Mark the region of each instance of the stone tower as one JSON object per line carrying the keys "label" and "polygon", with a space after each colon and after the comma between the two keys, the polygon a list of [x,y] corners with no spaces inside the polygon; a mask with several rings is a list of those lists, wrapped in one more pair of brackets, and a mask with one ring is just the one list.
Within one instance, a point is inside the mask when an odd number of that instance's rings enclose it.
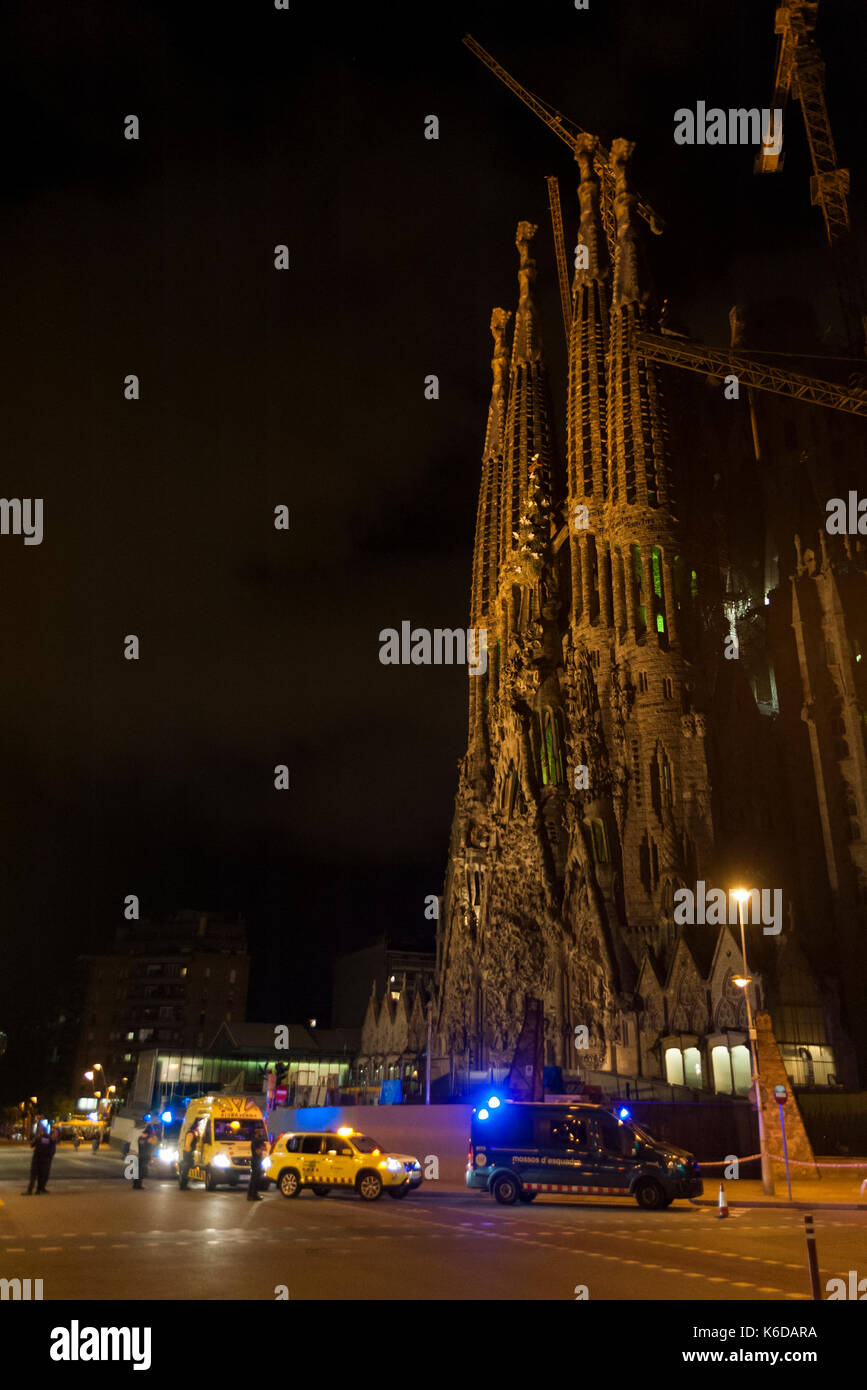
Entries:
{"label": "stone tower", "polygon": [[[675,891],[726,872],[715,828],[727,739],[740,720],[730,695],[739,678],[724,653],[727,622],[722,582],[699,526],[679,516],[674,477],[691,463],[670,441],[661,370],[633,344],[633,328],[659,326],[629,181],[630,142],[615,140],[610,151],[615,229],[612,264],[601,212],[592,136],[578,142],[580,220],[568,360],[566,469],[553,448],[549,388],[534,293],[533,225],[517,225],[519,297],[510,352],[506,310],[493,312],[493,382],[483,456],[473,565],[471,624],[487,630],[488,670],[470,681],[469,742],[460,770],[438,937],[438,1033],[440,1053],[478,1071],[510,1063],[529,997],[544,1001],[545,1061],[572,1069],[665,1075],[669,1043],[697,1056],[698,1085],[735,1072],[710,1056],[734,1036],[731,972],[740,956],[727,928],[699,942],[674,920]],[[590,1040],[577,1054],[575,1029],[583,1025]],[[738,803],[722,806],[727,823],[741,812]],[[763,971],[772,967],[773,943],[765,943]]]}

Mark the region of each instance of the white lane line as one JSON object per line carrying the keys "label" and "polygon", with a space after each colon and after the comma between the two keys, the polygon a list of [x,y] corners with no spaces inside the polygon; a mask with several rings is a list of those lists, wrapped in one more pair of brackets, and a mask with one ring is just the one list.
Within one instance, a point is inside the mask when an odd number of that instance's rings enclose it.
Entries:
{"label": "white lane line", "polygon": [[5,1247],[5,1253],[25,1253],[25,1247]]}
{"label": "white lane line", "polygon": [[62,1249],[62,1247],[52,1247],[40,1246],[39,1248],[40,1252],[60,1252]]}

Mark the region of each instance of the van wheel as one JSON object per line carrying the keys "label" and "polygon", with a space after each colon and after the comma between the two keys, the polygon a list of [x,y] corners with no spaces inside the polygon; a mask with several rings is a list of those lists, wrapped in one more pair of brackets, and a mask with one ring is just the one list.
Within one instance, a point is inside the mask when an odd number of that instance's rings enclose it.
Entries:
{"label": "van wheel", "polygon": [[299,1174],[293,1169],[286,1169],[281,1174],[278,1183],[279,1190],[284,1197],[289,1198],[294,1198],[299,1196],[301,1190]]}
{"label": "van wheel", "polygon": [[646,1179],[639,1182],[636,1186],[634,1193],[637,1203],[642,1210],[660,1210],[669,1205],[671,1199],[667,1200],[664,1190],[659,1183],[651,1179]]}
{"label": "van wheel", "polygon": [[319,1197],[326,1197],[329,1195],[330,1189],[329,1185],[319,1184],[314,1184],[311,1189],[315,1195]]}
{"label": "van wheel", "polygon": [[216,1176],[210,1167],[206,1170],[205,1185],[207,1191],[215,1191],[218,1185]]}
{"label": "van wheel", "polygon": [[518,1200],[525,1204],[528,1204],[535,1200],[538,1194],[535,1192],[528,1192],[522,1189],[518,1194]]}
{"label": "van wheel", "polygon": [[356,1182],[357,1191],[364,1201],[374,1201],[379,1199],[383,1190],[382,1180],[376,1172],[368,1171],[360,1174]]}
{"label": "van wheel", "polygon": [[506,1173],[497,1177],[491,1186],[491,1190],[498,1203],[506,1205],[516,1204],[519,1194],[519,1187],[516,1179]]}

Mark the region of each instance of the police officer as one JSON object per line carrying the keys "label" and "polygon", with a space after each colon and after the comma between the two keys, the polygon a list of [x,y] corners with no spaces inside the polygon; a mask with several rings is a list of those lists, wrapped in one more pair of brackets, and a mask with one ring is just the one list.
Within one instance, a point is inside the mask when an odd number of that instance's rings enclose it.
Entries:
{"label": "police officer", "polygon": [[47,1182],[53,1157],[56,1151],[56,1139],[47,1121],[39,1117],[32,1141],[33,1153],[27,1195],[32,1195],[34,1182],[36,1186],[36,1194],[40,1195],[47,1192]]}
{"label": "police officer", "polygon": [[138,1175],[133,1182],[133,1189],[141,1189],[143,1185],[143,1180],[146,1176],[151,1153],[151,1149],[154,1142],[153,1132],[150,1125],[146,1125],[139,1137],[137,1146],[138,1150]]}
{"label": "police officer", "polygon": [[247,1201],[263,1200],[258,1190],[262,1179],[262,1161],[267,1149],[267,1142],[263,1128],[256,1126],[251,1142],[251,1166],[250,1179],[247,1194]]}

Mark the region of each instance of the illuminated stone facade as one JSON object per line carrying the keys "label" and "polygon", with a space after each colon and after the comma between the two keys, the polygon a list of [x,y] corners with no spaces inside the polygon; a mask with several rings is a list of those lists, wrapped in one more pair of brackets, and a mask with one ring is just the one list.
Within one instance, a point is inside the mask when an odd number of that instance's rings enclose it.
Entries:
{"label": "illuminated stone facade", "polygon": [[[780,886],[786,918],[778,938],[748,926],[748,954],[759,1000],[786,1021],[779,1042],[809,1050],[824,1067],[816,1083],[853,1078],[851,1046],[840,1029],[835,994],[809,962],[810,927],[799,919],[800,871],[786,824],[787,762],[780,745],[777,695],[765,632],[767,597],[740,593],[715,490],[729,443],[702,444],[700,409],[709,388],[648,361],[630,340],[633,327],[661,328],[644,269],[636,202],[626,176],[632,146],[621,139],[612,144],[613,259],[603,223],[593,141],[587,136],[578,148],[580,220],[568,355],[565,470],[554,443],[548,382],[534,293],[533,225],[517,226],[519,297],[510,346],[506,311],[493,312],[493,386],[483,454],[472,581],[471,624],[488,632],[488,671],[470,679],[469,741],[461,766],[438,936],[437,1040],[442,1057],[478,1070],[510,1063],[529,995],[545,1002],[545,1062],[584,1072],[615,1071],[723,1091],[744,1091],[745,1001],[730,977],[743,968],[736,928],[675,925],[675,892],[698,883]],[[734,1057],[735,1077],[727,1076],[723,1049]],[[795,700],[805,698],[794,667]],[[816,900],[829,901],[824,880]]]}

